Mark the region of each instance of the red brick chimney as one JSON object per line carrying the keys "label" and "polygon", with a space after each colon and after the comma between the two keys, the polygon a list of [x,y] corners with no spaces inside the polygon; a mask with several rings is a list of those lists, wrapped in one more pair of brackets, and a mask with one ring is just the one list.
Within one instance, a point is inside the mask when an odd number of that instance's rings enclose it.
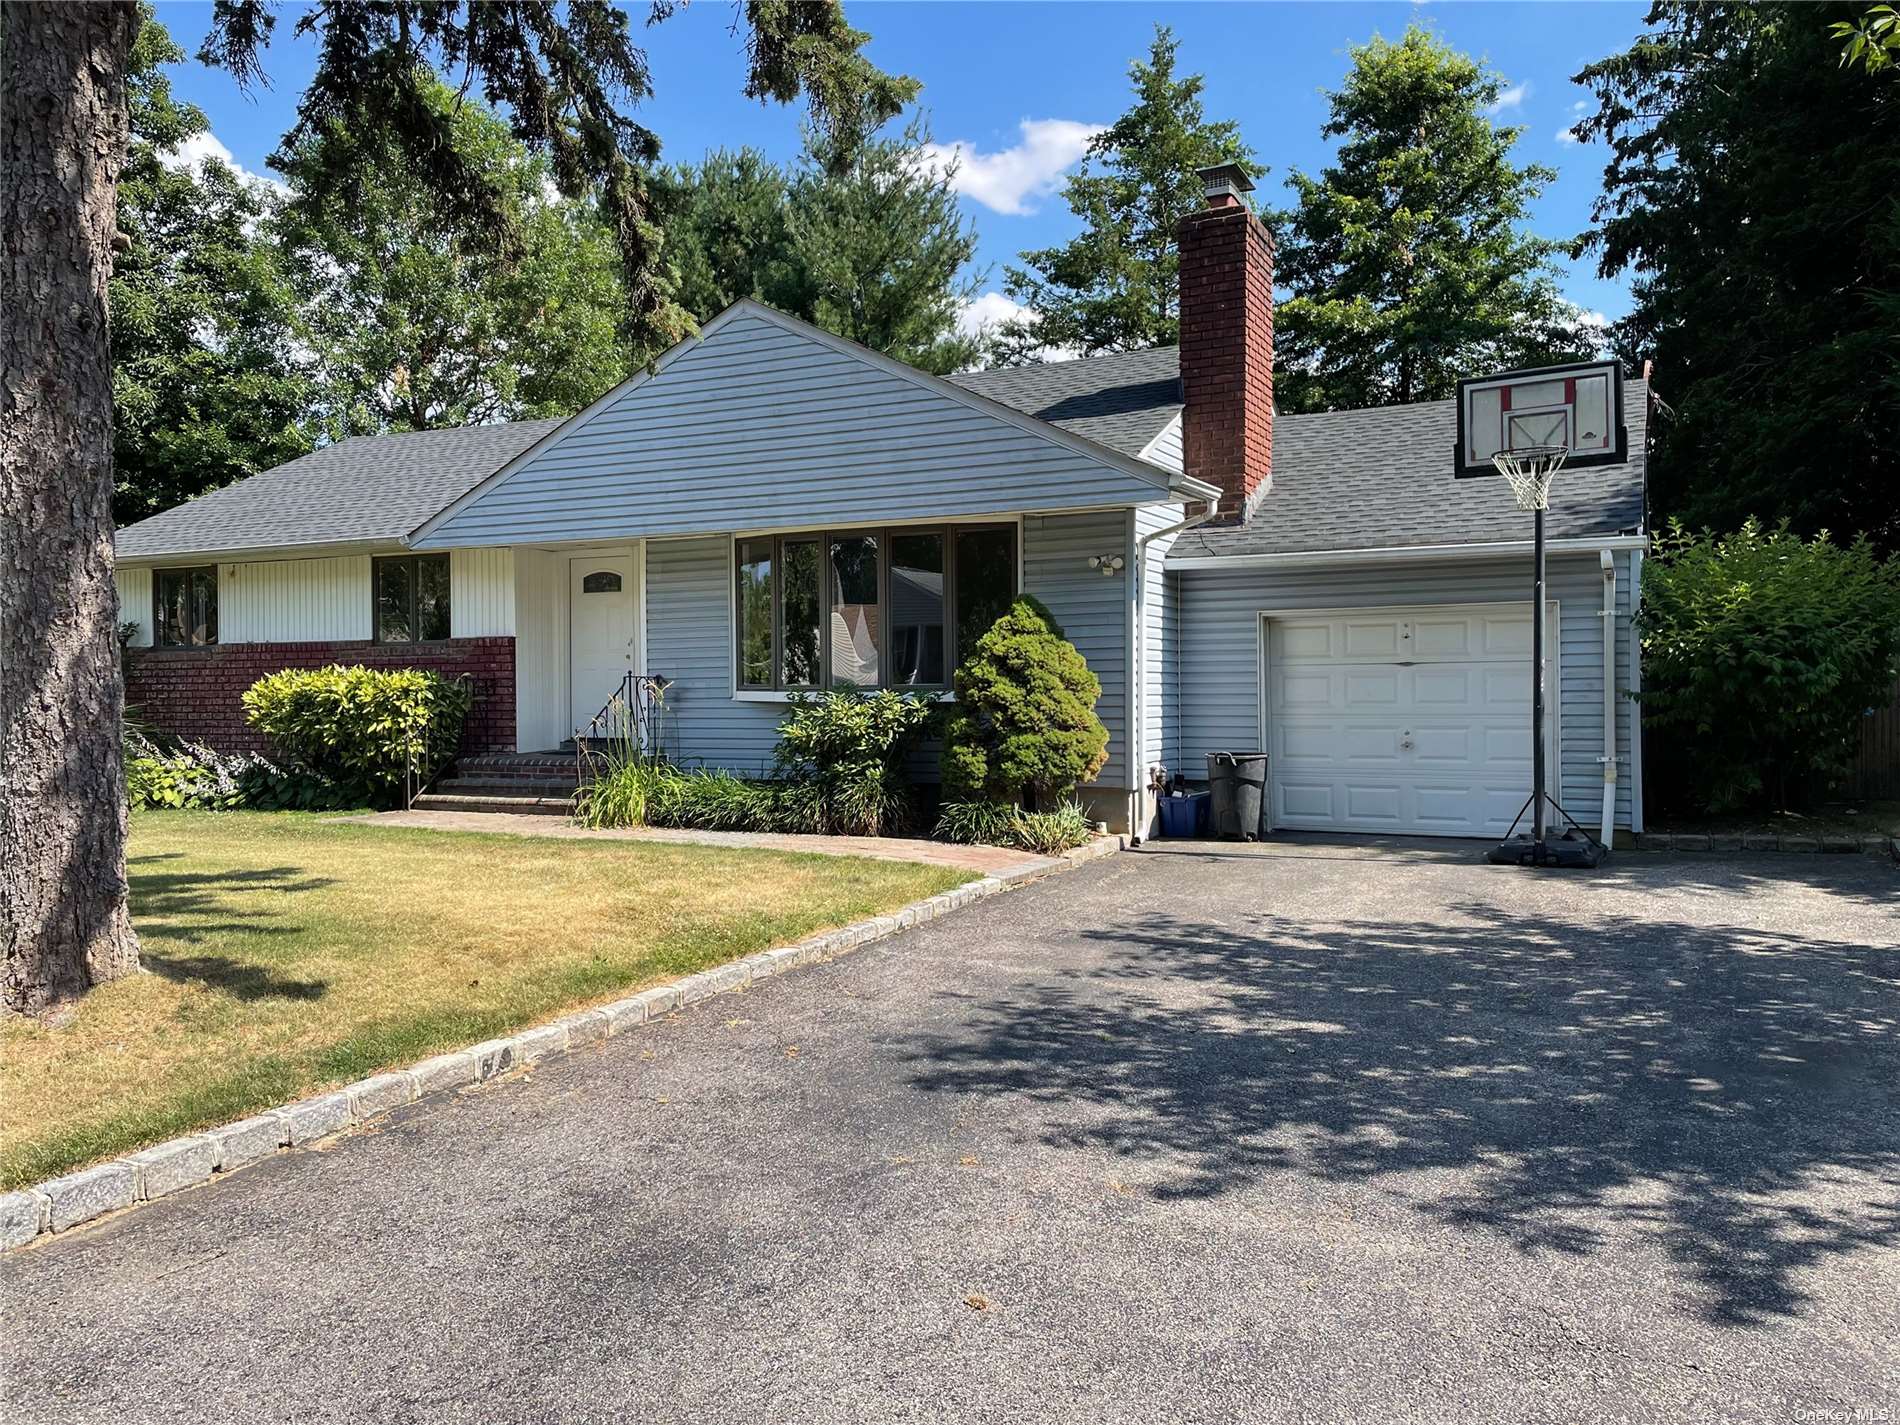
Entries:
{"label": "red brick chimney", "polygon": [[1178,229],[1180,301],[1180,371],[1184,396],[1183,435],[1185,473],[1223,488],[1215,522],[1238,522],[1248,517],[1271,485],[1274,344],[1272,287],[1274,249],[1271,235],[1241,197],[1255,186],[1236,164],[1201,169],[1208,205],[1182,220]]}

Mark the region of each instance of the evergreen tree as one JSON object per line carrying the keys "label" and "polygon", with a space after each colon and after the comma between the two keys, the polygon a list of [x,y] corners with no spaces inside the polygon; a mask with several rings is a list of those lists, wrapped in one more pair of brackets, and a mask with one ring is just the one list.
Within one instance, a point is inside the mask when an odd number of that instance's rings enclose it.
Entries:
{"label": "evergreen tree", "polygon": [[875,135],[860,143],[809,127],[798,174],[791,185],[786,225],[791,273],[787,293],[797,313],[823,328],[927,371],[943,375],[974,363],[980,346],[957,331],[958,313],[980,286],[980,277],[962,275],[978,246],[974,227],[964,224],[949,172],[917,163],[916,156],[930,136],[915,118],[899,135]]}
{"label": "evergreen tree", "polygon": [[1083,165],[1065,186],[1064,198],[1085,229],[1064,245],[1021,253],[1025,266],[1006,268],[1005,291],[1029,309],[1030,317],[1001,325],[991,337],[990,359],[999,365],[1034,361],[1045,347],[1071,348],[1089,355],[1151,348],[1177,343],[1179,294],[1176,227],[1205,200],[1196,169],[1233,162],[1255,177],[1263,173],[1232,121],[1210,122],[1204,117],[1202,75],[1175,76],[1178,42],[1169,28],[1158,25],[1148,58],[1129,66],[1135,104],[1090,143]]}
{"label": "evergreen tree", "polygon": [[1296,206],[1273,217],[1282,234],[1275,279],[1291,295],[1276,308],[1276,397],[1282,408],[1296,410],[1352,408],[1448,397],[1462,376],[1595,356],[1600,342],[1557,291],[1553,261],[1567,246],[1523,231],[1532,203],[1556,174],[1542,165],[1515,166],[1510,155],[1521,130],[1497,128],[1486,115],[1502,90],[1499,75],[1414,26],[1396,44],[1379,38],[1351,50],[1352,67],[1342,88],[1333,94],[1325,136],[1340,140],[1335,163],[1316,176],[1291,174]]}
{"label": "evergreen tree", "polygon": [[976,232],[963,221],[948,173],[917,163],[916,154],[929,139],[921,120],[914,119],[898,134],[809,128],[795,170],[780,169],[755,150],[715,151],[697,166],[676,168],[661,180],[667,208],[667,250],[676,267],[681,304],[702,323],[737,299],[751,297],[917,367],[942,375],[974,362],[980,346],[957,332],[958,313],[981,283],[965,271],[976,249]]}
{"label": "evergreen tree", "polygon": [[1578,131],[1607,143],[1610,154],[1591,239],[1605,276],[1633,271],[1634,312],[1619,328],[1619,345],[1654,358],[1656,387],[1674,414],[1660,425],[1649,473],[1655,513],[1728,532],[1752,515],[1771,525],[1787,519],[1798,533],[1865,534],[1887,551],[1900,546],[1900,228],[1900,86],[1843,60],[1830,20],[1854,18],[1853,8],[1749,3],[1706,5],[1658,0],[1631,49],[1585,68],[1576,78],[1595,92],[1599,107]]}
{"label": "evergreen tree", "polygon": [[790,179],[783,168],[752,147],[735,151],[715,150],[698,165],[679,165],[659,177],[667,257],[676,272],[678,303],[700,324],[736,301],[746,297],[789,311],[795,303],[786,220]]}
{"label": "evergreen tree", "polygon": [[174,99],[164,68],[186,58],[148,8],[143,6],[128,69],[129,144],[118,190],[118,228],[126,242],[113,265],[109,301],[113,364],[114,519],[131,522],[301,454],[311,443],[303,421],[310,399],[309,382],[294,360],[296,305],[275,247],[257,232],[271,204],[267,193],[212,157],[189,169],[177,157],[181,146],[209,129],[202,111]]}

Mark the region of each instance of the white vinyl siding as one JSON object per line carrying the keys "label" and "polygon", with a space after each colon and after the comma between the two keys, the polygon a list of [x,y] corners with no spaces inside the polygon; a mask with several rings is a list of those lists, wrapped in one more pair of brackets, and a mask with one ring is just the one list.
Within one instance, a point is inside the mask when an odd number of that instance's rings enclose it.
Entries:
{"label": "white vinyl siding", "polygon": [[152,624],[154,613],[153,573],[151,569],[118,567],[114,572],[118,596],[120,624],[133,623],[138,626],[130,642],[133,647],[151,647],[153,640]]}
{"label": "white vinyl siding", "polygon": [[523,751],[550,750],[571,734],[564,703],[567,652],[564,610],[566,559],[543,551],[525,548],[513,552],[513,605],[516,639],[516,723],[518,748]]}
{"label": "white vinyl siding", "polygon": [[[1194,780],[1204,780],[1207,752],[1261,750],[1259,617],[1261,612],[1528,601],[1530,564],[1527,558],[1467,564],[1388,566],[1357,564],[1335,568],[1184,570],[1172,574],[1180,601],[1180,661],[1177,679],[1181,729],[1180,766]],[[1602,796],[1602,665],[1601,636],[1602,578],[1596,553],[1551,557],[1547,597],[1560,604],[1560,796],[1565,809],[1588,827],[1596,824]],[[1615,813],[1618,826],[1628,826],[1633,778],[1629,755],[1631,704],[1619,697],[1617,748],[1620,772]],[[1627,692],[1630,666],[1628,552],[1618,552],[1618,692]]]}
{"label": "white vinyl siding", "polygon": [[[372,635],[370,554],[218,564],[219,644],[369,641]],[[451,632],[455,638],[512,635],[515,630],[514,551],[504,548],[451,551]],[[153,569],[120,567],[116,572],[123,622],[136,621],[140,627],[133,646],[151,646]]]}
{"label": "white vinyl siding", "polygon": [[456,638],[513,635],[516,627],[514,555],[509,547],[461,549],[451,551],[450,588],[451,636]]}
{"label": "white vinyl siding", "polygon": [[368,639],[371,631],[370,556],[361,555],[219,565],[219,642],[226,644],[270,642],[349,641]]}
{"label": "white vinyl siding", "polygon": [[1162,498],[1166,477],[1142,478],[907,376],[751,313],[740,313],[560,434],[418,541],[421,548],[855,525],[1048,509],[1103,508]]}

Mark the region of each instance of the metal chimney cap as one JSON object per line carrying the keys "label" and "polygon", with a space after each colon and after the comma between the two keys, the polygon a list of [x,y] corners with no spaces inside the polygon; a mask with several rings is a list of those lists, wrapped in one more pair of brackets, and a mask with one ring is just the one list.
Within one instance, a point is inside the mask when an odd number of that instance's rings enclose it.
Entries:
{"label": "metal chimney cap", "polygon": [[1230,193],[1237,196],[1254,190],[1255,184],[1240,165],[1233,163],[1224,163],[1197,169],[1197,173],[1203,182],[1205,195],[1210,198]]}

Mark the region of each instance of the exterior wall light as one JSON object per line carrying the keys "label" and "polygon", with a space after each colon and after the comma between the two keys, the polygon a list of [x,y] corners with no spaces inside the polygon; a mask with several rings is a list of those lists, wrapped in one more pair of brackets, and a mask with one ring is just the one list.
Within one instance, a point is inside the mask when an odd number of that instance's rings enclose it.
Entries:
{"label": "exterior wall light", "polygon": [[1105,576],[1112,576],[1125,568],[1125,558],[1119,554],[1101,554],[1089,556],[1089,566]]}

